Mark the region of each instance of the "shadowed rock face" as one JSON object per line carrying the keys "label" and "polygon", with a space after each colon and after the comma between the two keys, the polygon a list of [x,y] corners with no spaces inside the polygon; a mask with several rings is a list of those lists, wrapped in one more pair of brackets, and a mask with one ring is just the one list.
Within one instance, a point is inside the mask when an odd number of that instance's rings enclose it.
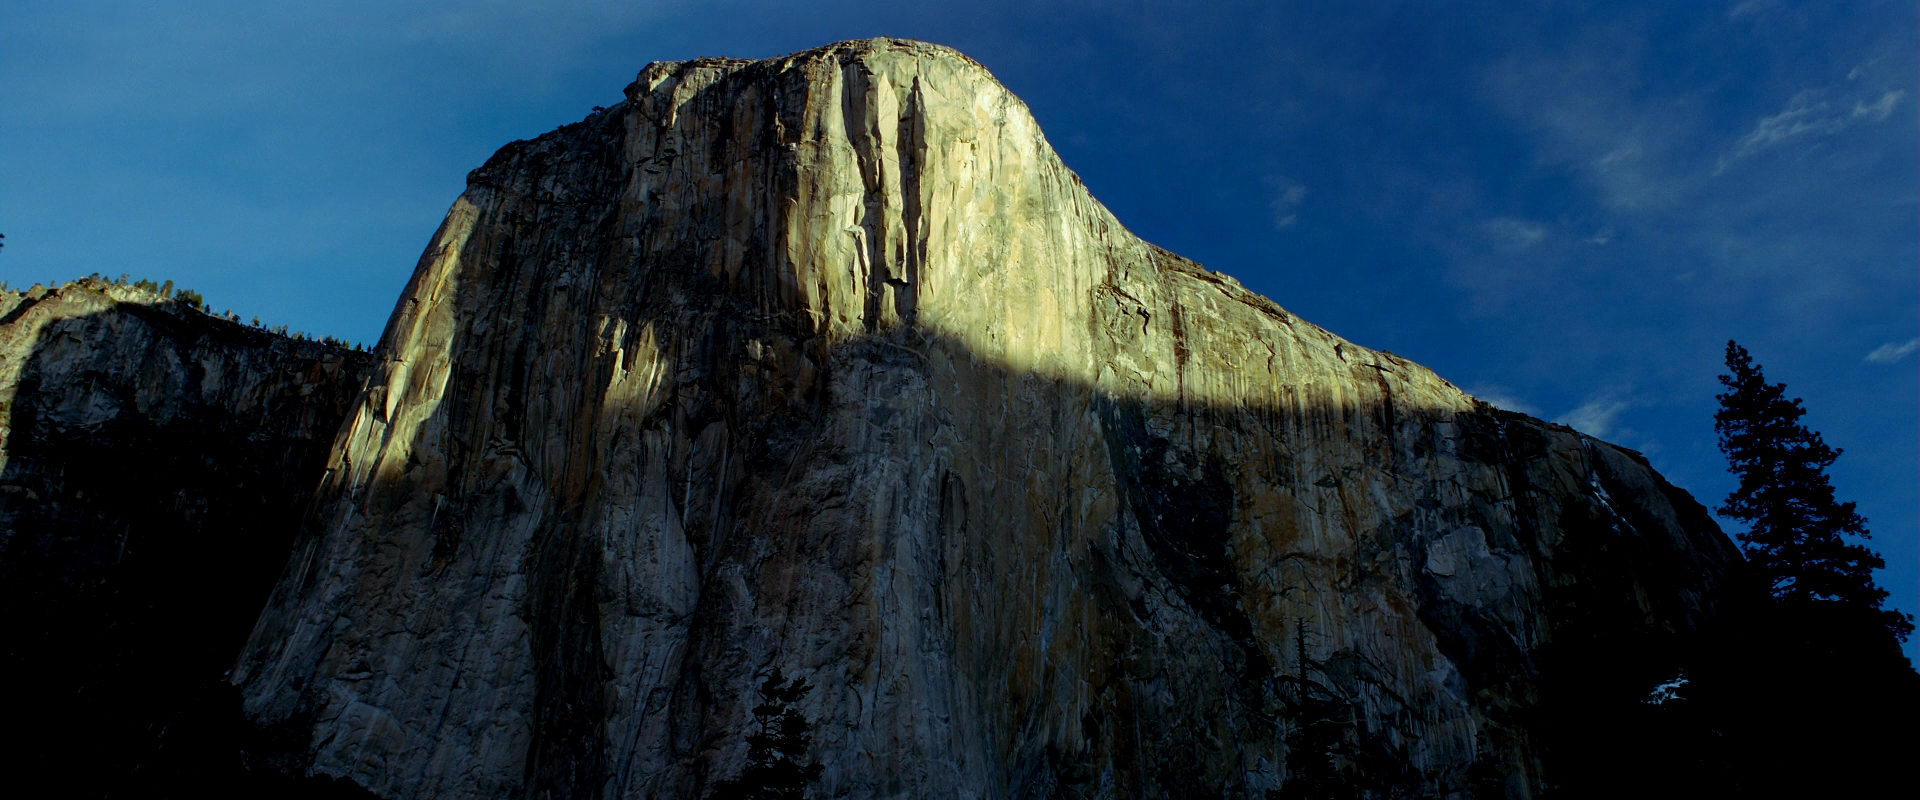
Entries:
{"label": "shadowed rock face", "polygon": [[804,762],[823,764],[813,797],[1254,796],[1311,789],[1385,796],[1533,796],[1557,781],[1555,709],[1596,694],[1634,699],[1671,675],[1685,639],[1710,621],[1740,558],[1701,508],[1631,453],[1476,401],[1420,366],[1351,344],[1126,231],[1057,159],[1023,105],[970,59],[930,44],[874,39],[758,62],[716,59],[649,65],[620,104],[536,140],[511,144],[473,174],[395,309],[367,387],[341,433],[294,553],[233,674],[257,723],[309,727],[311,767],[394,797],[697,797],[744,770],[758,687],[773,668],[806,681]]}
{"label": "shadowed rock face", "polygon": [[55,289],[0,293],[0,649],[0,684],[8,688],[6,719],[17,739],[0,760],[12,773],[39,775],[51,794],[63,796],[164,796],[213,793],[244,777],[241,747],[258,751],[268,737],[242,731],[237,699],[221,682],[281,570],[341,423],[353,406],[372,361],[368,354],[255,330],[137,287],[86,279]]}

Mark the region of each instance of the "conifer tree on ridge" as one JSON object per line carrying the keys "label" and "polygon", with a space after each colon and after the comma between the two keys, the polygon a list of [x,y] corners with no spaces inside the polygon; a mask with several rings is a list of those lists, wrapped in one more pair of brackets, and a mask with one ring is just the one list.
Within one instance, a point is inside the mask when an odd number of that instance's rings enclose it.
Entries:
{"label": "conifer tree on ridge", "polygon": [[1871,538],[1854,502],[1838,502],[1825,470],[1842,454],[1799,421],[1805,413],[1801,398],[1786,398],[1784,384],[1767,384],[1761,368],[1744,348],[1729,340],[1725,357],[1729,373],[1718,378],[1728,391],[1717,396],[1722,407],[1714,414],[1720,445],[1740,483],[1717,512],[1749,524],[1749,530],[1736,536],[1777,600],[1788,603],[1835,602],[1878,616],[1897,639],[1904,642],[1914,629],[1910,615],[1882,607],[1888,593],[1872,581],[1872,570],[1886,565],[1874,550],[1847,537]]}

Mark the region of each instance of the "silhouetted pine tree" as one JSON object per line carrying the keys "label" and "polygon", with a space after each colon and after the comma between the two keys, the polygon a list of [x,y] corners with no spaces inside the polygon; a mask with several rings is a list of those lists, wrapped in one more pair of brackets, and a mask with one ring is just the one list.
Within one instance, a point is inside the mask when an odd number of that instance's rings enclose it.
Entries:
{"label": "silhouetted pine tree", "polygon": [[1778,600],[1790,603],[1835,602],[1878,617],[1899,640],[1904,641],[1914,628],[1910,616],[1881,606],[1888,593],[1873,583],[1871,571],[1886,564],[1875,551],[1848,538],[1869,539],[1865,520],[1855,510],[1854,502],[1837,502],[1825,470],[1843,451],[1826,445],[1819,434],[1799,423],[1805,412],[1800,398],[1787,399],[1784,384],[1770,384],[1744,348],[1729,340],[1725,359],[1730,373],[1719,378],[1728,391],[1718,396],[1722,406],[1715,416],[1719,445],[1740,483],[1717,512],[1749,524],[1749,531],[1737,535],[1751,561]]}
{"label": "silhouetted pine tree", "polygon": [[818,778],[823,769],[821,764],[800,765],[799,760],[809,748],[809,726],[798,709],[792,707],[810,688],[804,680],[787,681],[777,666],[759,688],[760,701],[753,711],[758,732],[748,736],[748,765],[738,777],[716,783],[712,798],[727,800],[798,800],[809,783]]}

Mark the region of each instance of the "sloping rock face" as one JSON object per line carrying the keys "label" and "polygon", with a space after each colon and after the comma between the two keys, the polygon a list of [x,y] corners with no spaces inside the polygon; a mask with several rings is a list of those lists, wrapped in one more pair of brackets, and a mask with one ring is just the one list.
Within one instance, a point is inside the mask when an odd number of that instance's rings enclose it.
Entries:
{"label": "sloping rock face", "polygon": [[170,785],[161,773],[179,771],[194,789],[207,790],[212,772],[240,769],[237,750],[193,752],[233,742],[207,727],[240,723],[235,697],[222,716],[218,689],[286,560],[338,430],[362,389],[372,356],[332,345],[280,336],[200,312],[194,305],[133,286],[84,279],[58,288],[0,293],[0,609],[0,684],[9,688],[7,720],[18,741],[6,749],[5,762],[18,773],[43,775],[61,796],[144,794]]}
{"label": "sloping rock face", "polygon": [[761,684],[774,671],[803,680],[799,762],[822,765],[809,796],[874,797],[1447,796],[1532,796],[1566,778],[1554,712],[1600,696],[1639,699],[1674,668],[1688,636],[1709,622],[1740,557],[1703,510],[1630,452],[1478,402],[1420,366],[1352,344],[1125,230],[1056,157],[1023,105],[972,60],[930,44],[874,39],[758,62],[716,59],[649,65],[620,104],[536,140],[510,144],[476,172],[419,264],[382,340],[379,365],[336,446],[299,544],[234,673],[254,720],[310,728],[312,771],[348,777],[387,797],[701,797],[746,769]]}

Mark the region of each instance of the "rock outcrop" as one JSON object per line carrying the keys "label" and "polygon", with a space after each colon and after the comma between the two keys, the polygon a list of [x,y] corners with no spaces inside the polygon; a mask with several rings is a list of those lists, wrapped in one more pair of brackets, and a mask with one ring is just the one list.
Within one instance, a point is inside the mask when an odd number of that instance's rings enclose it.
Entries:
{"label": "rock outcrop", "polygon": [[241,770],[237,753],[187,753],[219,737],[205,728],[240,722],[236,707],[220,713],[221,681],[283,567],[336,433],[361,390],[372,356],[332,344],[288,338],[205,313],[194,302],[136,286],[84,279],[58,288],[0,292],[0,608],[0,681],[12,691],[7,720],[18,741],[5,751],[14,772],[42,775],[47,791],[64,796],[147,794],[169,769],[206,791],[213,769]]}
{"label": "rock outcrop", "polygon": [[1215,273],[1135,238],[1063,166],[1022,104],[973,61],[941,47],[882,38],[763,61],[712,59],[648,65],[620,103],[536,140],[511,143],[474,174],[416,269],[379,346],[379,363],[336,442],[292,558],[233,673],[256,722],[308,731],[312,771],[349,778],[386,797],[699,797],[743,773],[763,681],[774,671],[803,681],[800,763],[822,765],[809,797],[1246,796],[1340,790],[1378,796],[1533,796],[1558,781],[1555,712],[1600,697],[1644,698],[1714,612],[1740,556],[1701,508],[1628,451],[1479,402],[1419,365],[1342,340]]}

